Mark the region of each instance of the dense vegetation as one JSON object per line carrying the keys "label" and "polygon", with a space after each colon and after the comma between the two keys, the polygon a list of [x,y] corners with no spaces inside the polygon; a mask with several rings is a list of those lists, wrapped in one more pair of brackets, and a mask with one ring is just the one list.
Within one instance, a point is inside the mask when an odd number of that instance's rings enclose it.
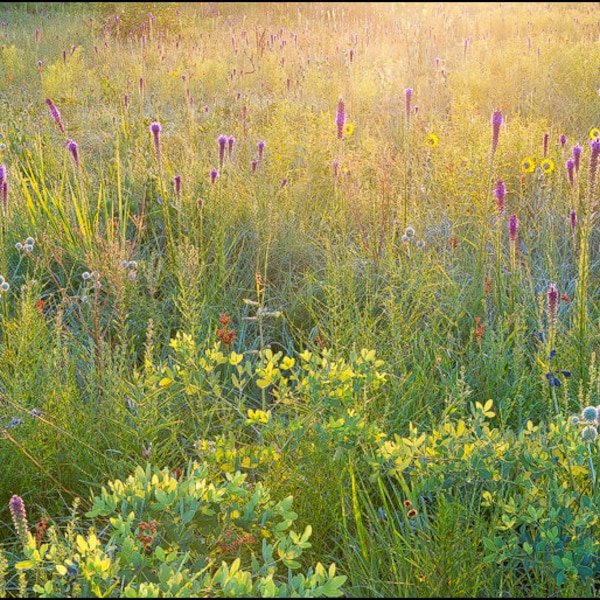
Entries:
{"label": "dense vegetation", "polygon": [[600,539],[597,428],[600,424],[598,171],[600,160],[599,5],[577,3],[2,3],[0,22],[0,595],[48,597],[263,596],[590,596],[600,583]]}

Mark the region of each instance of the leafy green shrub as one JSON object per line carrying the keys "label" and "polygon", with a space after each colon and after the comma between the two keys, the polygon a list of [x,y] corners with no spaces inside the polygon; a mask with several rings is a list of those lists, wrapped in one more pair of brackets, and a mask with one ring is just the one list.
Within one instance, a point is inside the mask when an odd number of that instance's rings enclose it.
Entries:
{"label": "leafy green shrub", "polygon": [[[290,529],[298,515],[292,509],[292,496],[275,502],[261,482],[249,484],[245,475],[238,472],[210,481],[206,464],[191,463],[185,473],[152,467],[138,467],[126,481],[114,480],[93,499],[93,507],[85,514],[92,524],[87,530],[74,518],[62,533],[54,525],[47,530],[47,542],[28,532],[23,537],[23,559],[15,561],[14,568],[19,574],[20,593],[32,591],[40,597],[166,597],[245,596],[278,597],[294,595],[300,597],[340,596],[345,577],[337,575],[335,563],[326,569],[320,563],[301,572],[301,555],[310,545],[311,527],[307,526],[301,536]],[[15,527],[22,532],[23,513],[21,521],[15,517]]]}

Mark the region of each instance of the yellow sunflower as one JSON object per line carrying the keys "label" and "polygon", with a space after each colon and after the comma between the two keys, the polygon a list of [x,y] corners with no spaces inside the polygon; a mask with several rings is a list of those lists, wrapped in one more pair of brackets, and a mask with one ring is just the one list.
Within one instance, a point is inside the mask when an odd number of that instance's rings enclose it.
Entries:
{"label": "yellow sunflower", "polygon": [[600,129],[596,128],[592,128],[589,133],[589,137],[594,140],[599,138],[600,136]]}
{"label": "yellow sunflower", "polygon": [[540,166],[543,171],[543,172],[547,174],[552,172],[554,169],[554,162],[550,159],[546,158],[541,161]]}
{"label": "yellow sunflower", "polygon": [[351,123],[346,123],[343,129],[343,133],[347,136],[349,136],[353,134],[354,130],[354,125]]}
{"label": "yellow sunflower", "polygon": [[430,147],[435,147],[438,145],[439,141],[438,137],[435,134],[432,133],[428,134],[425,140],[425,144]]}
{"label": "yellow sunflower", "polygon": [[535,167],[535,163],[533,159],[529,157],[526,158],[521,161],[521,170],[526,173],[529,173],[534,171]]}

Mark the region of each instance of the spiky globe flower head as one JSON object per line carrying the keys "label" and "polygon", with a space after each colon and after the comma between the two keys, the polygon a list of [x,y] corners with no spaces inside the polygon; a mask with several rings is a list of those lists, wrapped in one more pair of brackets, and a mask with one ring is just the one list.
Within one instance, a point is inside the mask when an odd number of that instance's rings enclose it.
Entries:
{"label": "spiky globe flower head", "polygon": [[571,417],[571,423],[574,425],[578,425],[580,421],[580,420],[579,416],[575,415]]}
{"label": "spiky globe flower head", "polygon": [[585,427],[582,431],[582,437],[584,441],[591,442],[595,442],[598,437],[598,432],[596,426],[590,425]]}
{"label": "spiky globe flower head", "polygon": [[598,412],[597,407],[591,405],[586,407],[582,410],[581,417],[585,420],[591,422],[595,422],[598,417]]}

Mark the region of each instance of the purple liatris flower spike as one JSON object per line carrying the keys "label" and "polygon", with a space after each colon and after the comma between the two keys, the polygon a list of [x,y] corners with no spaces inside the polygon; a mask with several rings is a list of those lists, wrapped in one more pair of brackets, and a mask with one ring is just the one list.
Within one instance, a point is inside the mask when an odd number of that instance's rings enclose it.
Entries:
{"label": "purple liatris flower spike", "polygon": [[36,28],[35,31],[35,39],[36,45],[39,41],[40,33],[40,29],[38,28]]}
{"label": "purple liatris flower spike", "polygon": [[214,184],[219,175],[218,171],[215,169],[211,169],[209,175],[210,175],[211,183],[213,183]]}
{"label": "purple liatris flower spike", "polygon": [[45,101],[49,109],[50,115],[57,125],[60,131],[64,134],[65,132],[61,119],[61,115],[58,109],[50,98],[46,98]]}
{"label": "purple liatris flower spike", "polygon": [[503,123],[503,117],[501,111],[495,110],[493,113],[491,120],[492,128],[492,146],[491,148],[492,156],[495,154],[498,146],[500,131],[500,129]]}
{"label": "purple liatris flower spike", "polygon": [[506,188],[504,182],[500,179],[498,179],[495,185],[494,193],[496,197],[497,205],[497,209],[499,216],[503,215],[505,210],[505,206]]}
{"label": "purple liatris flower spike", "polygon": [[551,284],[547,292],[547,296],[546,311],[549,324],[552,325],[556,323],[558,312],[558,300],[559,298],[557,289],[555,284]]}
{"label": "purple liatris flower spike", "polygon": [[217,140],[219,145],[219,164],[221,168],[222,168],[224,160],[225,150],[227,143],[227,137],[223,135],[220,135]]}
{"label": "purple liatris flower spike", "polygon": [[339,161],[336,159],[335,158],[332,162],[332,166],[334,177],[336,177],[337,178],[339,174]]}
{"label": "purple liatris flower spike", "polygon": [[410,119],[411,105],[413,93],[413,89],[411,88],[407,88],[404,90],[405,98],[405,110],[407,119]]}
{"label": "purple liatris flower spike", "polygon": [[1,198],[2,205],[6,207],[8,204],[8,183],[5,179],[2,183],[0,194],[0,200]]}
{"label": "purple liatris flower spike", "polygon": [[280,184],[280,189],[282,189],[286,186],[288,182],[288,178],[283,178]]}
{"label": "purple liatris flower spike", "polygon": [[576,144],[572,149],[572,154],[574,162],[575,171],[578,172],[580,167],[580,159],[582,152],[582,147],[578,144]]}
{"label": "purple liatris flower spike", "polygon": [[162,129],[159,122],[152,122],[150,126],[150,130],[152,134],[153,138],[156,156],[160,159],[160,133]]}
{"label": "purple liatris flower spike", "polygon": [[9,508],[15,529],[18,536],[23,544],[26,544],[28,540],[28,525],[26,511],[24,503],[21,497],[17,495],[13,495],[9,502]]}
{"label": "purple liatris flower spike", "polygon": [[575,230],[577,226],[577,214],[576,210],[571,210],[570,213],[570,223],[572,230]]}
{"label": "purple liatris flower spike", "polygon": [[589,198],[593,198],[595,201],[595,194],[598,178],[598,172],[600,161],[600,139],[595,139],[590,141],[591,153],[588,168],[588,188],[587,193]]}
{"label": "purple liatris flower spike", "polygon": [[256,171],[258,164],[258,160],[252,160],[251,163],[251,171],[254,173]]}
{"label": "purple liatris flower spike", "polygon": [[548,146],[550,134],[547,131],[543,136],[543,158],[547,158]]}
{"label": "purple liatris flower spike", "polygon": [[6,180],[7,174],[6,168],[4,164],[0,164],[0,184],[4,182]]}
{"label": "purple liatris flower spike", "polygon": [[230,159],[232,155],[233,146],[235,142],[236,141],[234,136],[229,136],[227,140],[228,148],[228,155]]}
{"label": "purple liatris flower spike", "polygon": [[574,178],[575,162],[572,158],[568,158],[565,163],[565,167],[567,171],[568,178],[570,185],[574,185]]}
{"label": "purple liatris flower spike", "polygon": [[181,175],[178,174],[174,176],[174,187],[175,193],[177,198],[180,198],[182,189],[182,180]]}
{"label": "purple liatris flower spike", "polygon": [[343,138],[343,132],[346,118],[345,111],[345,105],[341,97],[338,101],[336,116],[337,136],[338,140]]}
{"label": "purple liatris flower spike", "polygon": [[66,143],[67,148],[71,153],[73,157],[76,166],[78,167],[79,165],[79,158],[78,143],[73,140],[68,140],[67,145]]}
{"label": "purple liatris flower spike", "polygon": [[561,148],[564,148],[566,144],[567,140],[567,136],[564,134],[563,134],[559,136],[559,141],[561,145]]}
{"label": "purple liatris flower spike", "polygon": [[259,161],[262,160],[264,154],[264,150],[266,145],[264,141],[259,141],[257,144],[258,153],[258,157]]}
{"label": "purple liatris flower spike", "polygon": [[511,244],[516,244],[519,224],[517,216],[514,213],[510,215],[508,222],[509,237]]}

